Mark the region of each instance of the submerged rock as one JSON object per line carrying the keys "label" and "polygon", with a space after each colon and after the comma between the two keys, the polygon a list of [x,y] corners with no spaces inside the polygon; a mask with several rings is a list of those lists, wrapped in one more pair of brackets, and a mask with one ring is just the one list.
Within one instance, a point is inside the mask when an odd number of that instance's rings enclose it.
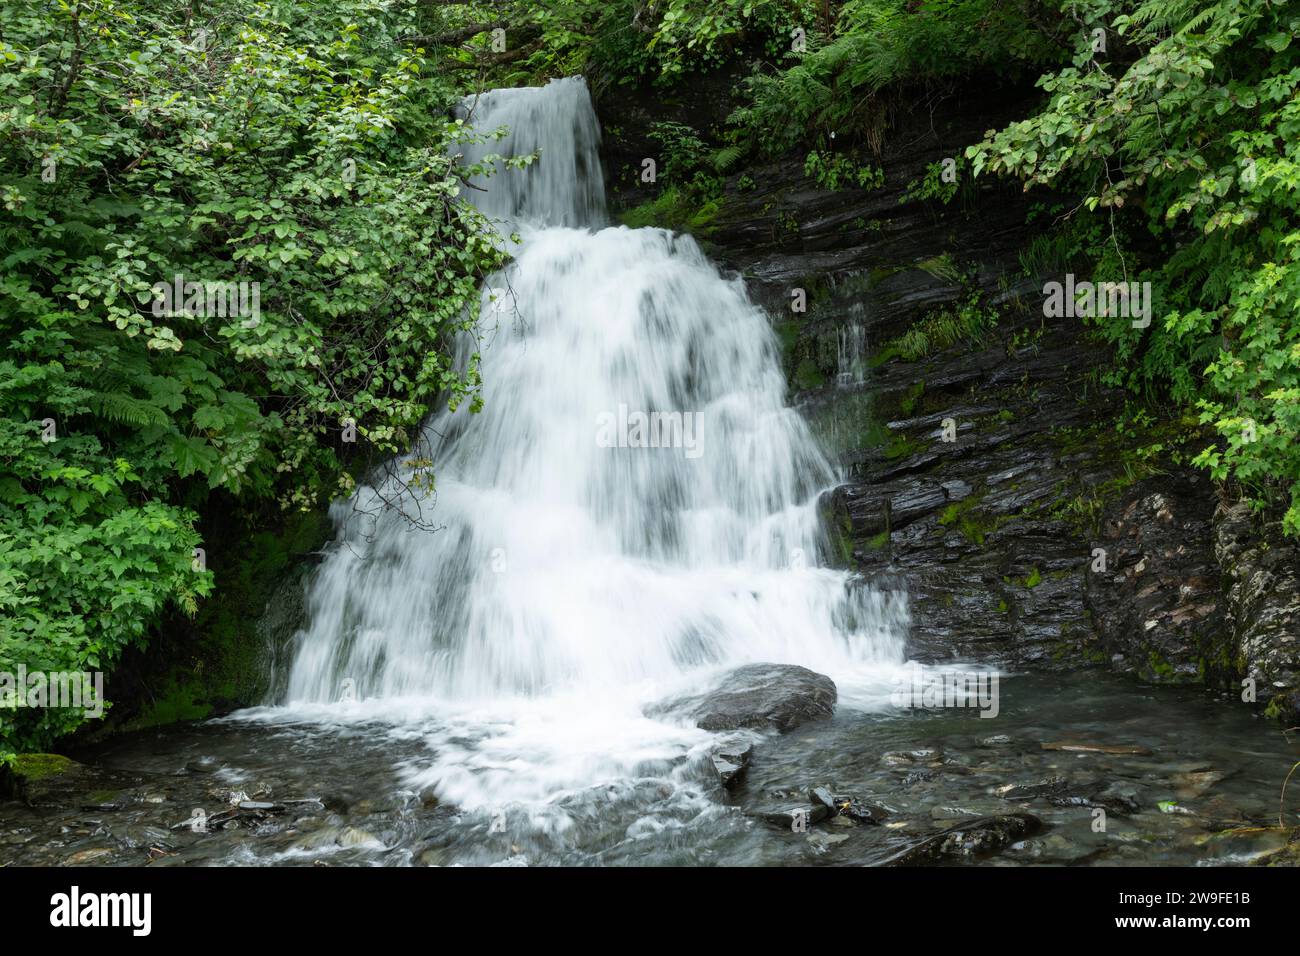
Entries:
{"label": "submerged rock", "polygon": [[976,805],[969,802],[963,805],[935,805],[930,808],[929,814],[932,819],[939,821],[949,821],[967,820],[977,817],[990,814],[996,814],[1002,807],[990,803],[986,805]]}
{"label": "submerged rock", "polygon": [[1141,793],[1137,787],[1131,784],[1120,782],[1110,784],[1090,797],[1093,806],[1102,806],[1109,814],[1124,815],[1139,813],[1142,807]]}
{"label": "submerged rock", "polygon": [[849,834],[832,834],[821,831],[809,833],[807,837],[808,842],[816,849],[823,852],[833,846],[849,840]]}
{"label": "submerged rock", "polygon": [[860,824],[880,824],[889,816],[889,812],[883,807],[862,802],[855,797],[836,795],[834,799],[838,815]]}
{"label": "submerged rock", "polygon": [[883,865],[912,865],[947,860],[966,860],[995,853],[1020,840],[1036,833],[1042,828],[1041,819],[1029,814],[1017,813],[982,817],[960,823],[899,852],[883,861]]}
{"label": "submerged rock", "polygon": [[762,818],[771,825],[795,832],[803,832],[809,827],[825,820],[831,815],[827,807],[821,804],[799,806],[786,809],[765,811],[761,813]]}
{"label": "submerged rock", "polygon": [[909,767],[920,766],[937,767],[942,765],[944,760],[944,752],[938,748],[925,748],[906,751],[888,751],[880,754],[880,762],[888,766],[899,767]]}
{"label": "submerged rock", "polygon": [[1045,742],[1040,746],[1045,751],[1057,751],[1077,753],[1091,753],[1111,755],[1133,755],[1144,756],[1151,755],[1152,751],[1142,746],[1116,745],[1109,745],[1078,741]]}
{"label": "submerged rock", "polygon": [[338,834],[335,842],[342,847],[364,847],[368,848],[383,846],[383,842],[371,832],[355,827],[348,827]]}
{"label": "submerged rock", "polygon": [[646,712],[651,716],[681,714],[703,729],[715,731],[772,727],[784,733],[808,721],[827,719],[832,716],[837,698],[836,686],[830,678],[796,665],[762,663],[741,666],[721,675],[712,688],[699,694],[680,697],[651,706]]}
{"label": "submerged rock", "polygon": [[1008,784],[997,788],[994,792],[1004,800],[1028,800],[1040,797],[1058,796],[1064,793],[1068,786],[1066,779],[1061,777],[1052,777],[1035,783],[1021,784]]}
{"label": "submerged rock", "polygon": [[74,853],[64,861],[64,865],[73,867],[84,866],[101,861],[112,856],[113,850],[106,848],[91,848]]}
{"label": "submerged rock", "polygon": [[710,753],[712,763],[719,776],[722,786],[729,789],[740,781],[750,764],[753,753],[753,744],[747,741],[739,740],[716,746]]}
{"label": "submerged rock", "polygon": [[1201,796],[1222,781],[1233,775],[1233,772],[1213,770],[1177,773],[1172,779],[1176,786],[1176,795],[1181,799],[1192,799]]}

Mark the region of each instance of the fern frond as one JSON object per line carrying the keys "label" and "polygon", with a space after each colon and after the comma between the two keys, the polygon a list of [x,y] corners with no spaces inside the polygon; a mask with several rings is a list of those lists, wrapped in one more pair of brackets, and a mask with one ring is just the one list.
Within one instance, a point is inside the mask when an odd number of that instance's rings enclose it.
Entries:
{"label": "fern frond", "polygon": [[715,150],[711,157],[711,163],[718,172],[724,173],[736,165],[747,153],[747,149],[742,144],[731,144]]}
{"label": "fern frond", "polygon": [[92,412],[101,418],[116,424],[124,424],[137,428],[152,426],[166,426],[171,424],[171,419],[163,409],[149,401],[121,393],[96,391],[87,393],[85,400]]}

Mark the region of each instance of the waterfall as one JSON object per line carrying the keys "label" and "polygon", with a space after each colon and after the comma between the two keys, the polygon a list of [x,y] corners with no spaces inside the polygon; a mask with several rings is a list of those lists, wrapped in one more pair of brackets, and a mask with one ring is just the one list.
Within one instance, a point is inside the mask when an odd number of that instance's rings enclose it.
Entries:
{"label": "waterfall", "polygon": [[[527,156],[538,152],[539,160],[522,170],[501,170],[491,177],[472,177],[470,198],[482,212],[501,221],[550,226],[591,226],[604,224],[605,206],[603,177],[599,156],[600,130],[585,82],[578,76],[550,82],[546,88],[510,88],[490,91],[464,100],[458,112],[484,138],[461,149],[465,164],[476,164],[488,156]],[[487,138],[504,127],[504,137]]]}
{"label": "waterfall", "polygon": [[[739,281],[722,277],[691,238],[659,229],[605,228],[598,126],[584,82],[572,77],[540,88],[498,90],[466,103],[465,113],[479,131],[509,127],[506,139],[471,146],[465,157],[540,151],[532,167],[491,176],[470,196],[482,211],[522,233],[512,263],[485,285],[477,342],[482,354],[483,408],[439,409],[423,427],[437,487],[425,496],[406,487],[408,465],[394,461],[395,477],[333,506],[338,537],[309,590],[310,625],[300,634],[288,682],[288,710],[300,715],[337,707],[341,697],[398,720],[405,714],[440,715],[429,740],[437,760],[411,774],[462,805],[531,798],[606,779],[699,743],[703,731],[659,724],[640,714],[647,701],[728,666],[753,661],[793,662],[829,674],[847,688],[857,681],[880,684],[903,663],[906,605],[824,565],[828,549],[816,502],[837,478],[800,416],[785,404],[776,336]],[[420,529],[382,501],[398,499],[437,529]]]}
{"label": "waterfall", "polygon": [[842,388],[854,387],[863,384],[866,378],[867,358],[867,350],[865,326],[865,310],[861,303],[854,303],[849,310],[851,318],[839,331],[837,365],[837,385]]}

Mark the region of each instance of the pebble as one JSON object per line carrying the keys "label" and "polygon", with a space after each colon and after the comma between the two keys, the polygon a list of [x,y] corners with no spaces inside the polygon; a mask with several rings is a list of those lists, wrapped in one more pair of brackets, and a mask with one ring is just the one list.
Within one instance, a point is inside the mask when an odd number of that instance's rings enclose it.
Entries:
{"label": "pebble", "polygon": [[112,855],[113,850],[105,848],[91,848],[72,854],[63,863],[68,866],[84,866]]}

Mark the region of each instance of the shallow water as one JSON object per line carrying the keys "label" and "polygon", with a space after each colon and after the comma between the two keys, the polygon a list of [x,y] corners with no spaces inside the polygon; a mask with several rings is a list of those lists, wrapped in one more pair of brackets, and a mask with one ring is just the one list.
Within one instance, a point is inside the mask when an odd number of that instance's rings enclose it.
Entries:
{"label": "shallow water", "polygon": [[[34,807],[0,806],[0,864],[56,864],[97,849],[96,865],[244,864],[249,865],[873,865],[962,818],[1020,810],[1041,818],[1044,830],[982,861],[999,865],[1241,864],[1286,842],[1277,825],[1280,786],[1298,751],[1241,705],[1211,698],[1200,691],[1142,687],[1095,672],[1064,677],[1011,676],[1001,679],[999,716],[986,720],[970,710],[864,712],[842,705],[832,720],[758,739],[755,762],[733,793],[722,790],[705,754],[713,734],[674,724],[646,733],[632,773],[621,757],[604,782],[575,788],[556,783],[546,799],[510,791],[511,753],[499,753],[501,800],[471,809],[435,799],[428,782],[456,763],[445,742],[458,740],[445,715],[397,720],[337,704],[309,722],[276,722],[264,714],[128,736],[78,756],[97,769],[52,788]],[[805,790],[820,784],[889,810],[884,825],[853,825],[841,816],[798,833],[764,822],[758,812],[803,803]],[[234,791],[277,806],[272,812],[240,814],[229,826],[204,833],[172,828],[203,806],[211,818]],[[1106,788],[1133,801],[1133,813],[1107,815],[1104,832],[1094,831],[1095,811],[1068,801]],[[1041,745],[1066,740],[1150,750],[1148,755],[1047,751]],[[1008,800],[996,792],[1007,784],[1030,785],[1062,777],[1057,794]],[[599,780],[603,730],[592,727],[589,763],[566,772]],[[542,714],[527,723],[544,749],[555,730]],[[1300,794],[1291,792],[1286,822],[1296,825]],[[459,742],[469,753],[491,753],[468,735]],[[677,753],[659,743],[676,732],[681,742]],[[487,757],[468,774],[494,773]]]}

